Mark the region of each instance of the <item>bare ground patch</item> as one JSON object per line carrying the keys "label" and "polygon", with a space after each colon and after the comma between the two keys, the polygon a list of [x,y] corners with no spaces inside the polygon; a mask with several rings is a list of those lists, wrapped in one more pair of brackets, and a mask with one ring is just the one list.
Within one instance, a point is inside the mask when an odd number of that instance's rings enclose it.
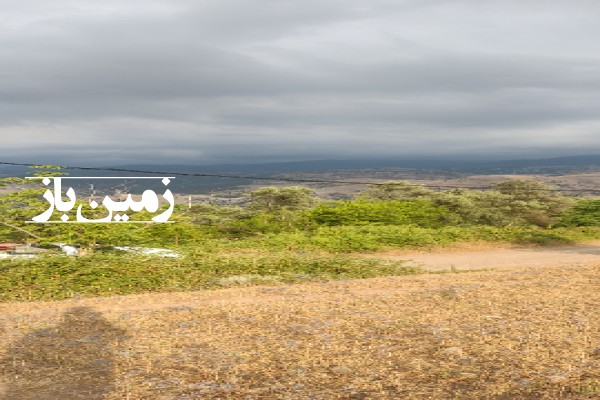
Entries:
{"label": "bare ground patch", "polygon": [[583,244],[563,246],[516,246],[507,244],[503,246],[486,243],[473,243],[459,244],[445,248],[432,251],[414,250],[398,250],[358,255],[367,258],[377,258],[393,260],[407,260],[407,266],[418,266],[429,271],[471,270],[490,269],[519,269],[525,266],[530,268],[551,267],[600,263],[600,241],[591,241]]}

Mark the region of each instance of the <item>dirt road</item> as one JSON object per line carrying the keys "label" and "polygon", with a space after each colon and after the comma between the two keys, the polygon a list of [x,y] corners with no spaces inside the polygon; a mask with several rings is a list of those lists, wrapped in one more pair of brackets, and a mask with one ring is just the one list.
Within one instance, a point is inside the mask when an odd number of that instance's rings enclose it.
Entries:
{"label": "dirt road", "polygon": [[399,252],[399,251],[365,255],[365,257],[401,260],[408,260],[409,265],[416,265],[430,271],[444,271],[453,269],[462,270],[499,269],[512,269],[526,266],[530,268],[549,267],[568,265],[580,265],[600,263],[600,240],[584,244],[555,247],[516,247],[499,249],[495,248],[473,249],[466,248],[438,250],[430,252]]}

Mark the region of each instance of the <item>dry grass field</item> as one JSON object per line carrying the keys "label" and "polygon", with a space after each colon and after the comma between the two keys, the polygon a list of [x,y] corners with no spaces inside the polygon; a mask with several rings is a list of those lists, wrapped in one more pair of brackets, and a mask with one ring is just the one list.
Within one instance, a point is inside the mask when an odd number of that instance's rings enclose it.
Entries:
{"label": "dry grass field", "polygon": [[0,391],[6,400],[111,399],[193,400],[200,399],[600,399],[600,264],[526,269],[437,274],[281,286],[237,288],[189,293],[154,294],[41,303],[9,303],[0,305]]}

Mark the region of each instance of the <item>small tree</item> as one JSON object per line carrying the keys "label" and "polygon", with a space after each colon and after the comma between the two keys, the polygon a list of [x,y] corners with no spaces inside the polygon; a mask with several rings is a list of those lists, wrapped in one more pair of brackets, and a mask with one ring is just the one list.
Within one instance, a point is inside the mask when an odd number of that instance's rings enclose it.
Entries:
{"label": "small tree", "polygon": [[[47,202],[41,198],[46,189],[38,187],[35,182],[22,178],[14,177],[0,178],[0,185],[11,188],[10,192],[4,196],[0,196],[0,226],[4,227],[0,231],[0,235],[5,239],[20,241],[28,241],[43,242],[49,235],[47,227],[41,225],[31,224],[24,224],[47,207]],[[64,175],[60,171],[61,167],[49,165],[34,166],[35,171],[33,175],[39,177]]]}
{"label": "small tree", "polygon": [[362,197],[372,200],[403,200],[426,199],[434,198],[437,193],[436,192],[421,185],[416,185],[406,181],[390,181],[379,184],[371,184],[366,191],[362,193]]}
{"label": "small tree", "polygon": [[465,189],[456,189],[451,191],[438,194],[435,200],[435,204],[444,206],[458,215],[459,215],[462,223],[469,225],[473,224],[480,225],[503,226],[513,224],[519,224],[524,222],[512,215],[510,207],[511,197],[495,191],[488,192]]}
{"label": "small tree", "polygon": [[573,204],[574,200],[563,196],[553,187],[534,180],[510,180],[494,185],[494,189],[500,193],[509,196],[510,202],[509,206],[512,214],[520,217],[528,223],[540,226],[550,226],[558,222],[566,210],[568,210]]}
{"label": "small tree", "polygon": [[234,224],[229,225],[234,226],[241,232],[258,232],[262,233],[288,231],[292,229],[309,229],[308,217],[303,211],[310,208],[319,202],[312,189],[304,187],[294,186],[281,188],[273,187],[264,187],[254,191],[249,194],[250,199],[245,208],[250,211],[250,215]]}
{"label": "small tree", "polygon": [[255,190],[249,194],[250,200],[247,206],[250,210],[271,213],[286,210],[298,210],[307,209],[318,203],[318,199],[315,197],[314,190],[305,187],[295,186],[281,188],[273,187],[265,187]]}

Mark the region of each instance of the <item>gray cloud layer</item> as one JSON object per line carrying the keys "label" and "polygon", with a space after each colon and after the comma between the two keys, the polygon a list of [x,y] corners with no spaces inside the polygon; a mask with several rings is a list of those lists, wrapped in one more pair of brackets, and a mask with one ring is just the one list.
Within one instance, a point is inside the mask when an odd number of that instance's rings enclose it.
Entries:
{"label": "gray cloud layer", "polygon": [[160,1],[22,0],[0,4],[0,158],[15,161],[90,163],[169,162],[204,163],[411,155],[444,155],[471,154],[519,157],[600,152],[600,59],[597,52],[600,39],[600,2],[589,0],[552,1],[474,0],[240,0]]}

